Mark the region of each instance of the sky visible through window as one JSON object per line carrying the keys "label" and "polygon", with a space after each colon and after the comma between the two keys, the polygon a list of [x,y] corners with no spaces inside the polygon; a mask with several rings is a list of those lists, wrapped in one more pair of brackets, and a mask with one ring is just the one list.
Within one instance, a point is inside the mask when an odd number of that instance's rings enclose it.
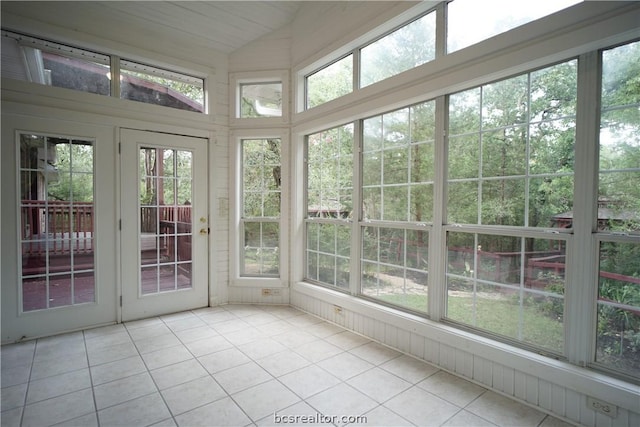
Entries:
{"label": "sky visible through window", "polygon": [[519,26],[581,2],[583,0],[538,0],[534,2],[526,2],[510,0],[455,0],[448,5],[448,37],[447,48],[448,52],[453,52]]}

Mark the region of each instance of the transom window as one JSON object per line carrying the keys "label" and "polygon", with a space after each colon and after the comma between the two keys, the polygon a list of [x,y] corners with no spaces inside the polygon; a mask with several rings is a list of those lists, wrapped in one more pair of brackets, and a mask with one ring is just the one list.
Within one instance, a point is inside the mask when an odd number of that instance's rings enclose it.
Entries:
{"label": "transom window", "polygon": [[361,65],[360,78],[360,87],[364,87],[428,62],[435,58],[435,37],[436,33],[435,12],[431,12],[361,49],[360,54]]}
{"label": "transom window", "polygon": [[266,83],[248,83],[240,84],[240,107],[239,118],[278,117],[282,116],[282,109],[283,95],[282,82],[268,82]]}
{"label": "transom window", "polygon": [[204,83],[203,79],[127,60],[120,60],[120,98],[189,111],[204,112]]}
{"label": "transom window", "polygon": [[3,30],[2,35],[3,64],[2,69],[2,77],[101,95],[109,96],[177,109],[202,113],[205,111],[204,100],[204,79],[182,73],[123,59],[112,61],[113,56]]}
{"label": "transom window", "polygon": [[[509,0],[478,1],[474,0],[453,0],[444,2],[416,19],[406,22],[387,34],[379,33],[366,42],[352,48],[348,55],[342,52],[339,59],[332,58],[323,64],[319,64],[312,72],[300,71],[304,81],[305,102],[299,109],[310,109],[432,61],[439,56],[451,53],[574,5],[583,0],[543,0],[529,4],[522,4]],[[443,8],[446,12],[446,25],[436,24],[436,14]],[[446,46],[437,47],[435,42],[439,35]]]}
{"label": "transom window", "polygon": [[[520,2],[509,0],[484,0],[480,2],[476,0],[454,0],[448,4],[447,51],[453,52],[514,28],[564,9],[583,0],[539,0],[534,3]],[[481,21],[482,25],[478,25]]]}
{"label": "transom window", "polygon": [[312,108],[352,92],[354,87],[353,82],[353,53],[316,72],[306,77],[306,108]]}

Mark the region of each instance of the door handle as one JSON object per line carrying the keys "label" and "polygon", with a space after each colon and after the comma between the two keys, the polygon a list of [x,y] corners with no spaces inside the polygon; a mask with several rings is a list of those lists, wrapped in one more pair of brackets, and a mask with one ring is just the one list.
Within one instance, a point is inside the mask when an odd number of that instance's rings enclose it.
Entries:
{"label": "door handle", "polygon": [[208,235],[209,233],[209,228],[201,228],[199,234],[202,235]]}

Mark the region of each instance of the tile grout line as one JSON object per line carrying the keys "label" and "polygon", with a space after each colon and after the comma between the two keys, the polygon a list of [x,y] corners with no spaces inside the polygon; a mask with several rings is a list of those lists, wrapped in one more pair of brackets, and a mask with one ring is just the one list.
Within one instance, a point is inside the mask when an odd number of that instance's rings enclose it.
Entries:
{"label": "tile grout line", "polygon": [[94,386],[93,381],[93,376],[91,371],[91,367],[89,357],[86,339],[85,331],[82,332],[83,339],[83,343],[85,348],[85,352],[90,383],[94,408],[94,413],[96,420],[97,426],[100,427],[100,420],[98,414],[98,409]]}

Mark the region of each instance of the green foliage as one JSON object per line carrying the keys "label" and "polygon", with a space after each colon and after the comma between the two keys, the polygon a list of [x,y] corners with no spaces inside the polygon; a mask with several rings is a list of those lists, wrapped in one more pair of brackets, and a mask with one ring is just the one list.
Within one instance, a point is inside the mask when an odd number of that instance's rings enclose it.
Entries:
{"label": "green foliage", "polygon": [[617,273],[620,277],[601,276],[599,287],[598,322],[597,341],[598,361],[619,369],[632,372],[640,368],[640,348],[639,344],[640,330],[640,284],[624,280],[624,276],[632,278],[640,278],[640,244],[603,242],[600,249],[600,272]]}
{"label": "green foliage", "polygon": [[347,94],[353,91],[353,56],[350,55],[307,77],[306,93],[307,97],[307,108],[312,108],[339,97]]}
{"label": "green foliage", "polygon": [[361,86],[366,86],[415,67],[434,59],[435,55],[435,12],[432,12],[373,43],[363,48],[361,58]]}
{"label": "green foliage", "polygon": [[55,143],[56,160],[54,166],[57,171],[57,180],[48,182],[47,192],[50,200],[81,202],[92,202],[94,197],[93,164],[94,159],[93,146],[82,141],[73,141],[63,140],[67,142]]}

